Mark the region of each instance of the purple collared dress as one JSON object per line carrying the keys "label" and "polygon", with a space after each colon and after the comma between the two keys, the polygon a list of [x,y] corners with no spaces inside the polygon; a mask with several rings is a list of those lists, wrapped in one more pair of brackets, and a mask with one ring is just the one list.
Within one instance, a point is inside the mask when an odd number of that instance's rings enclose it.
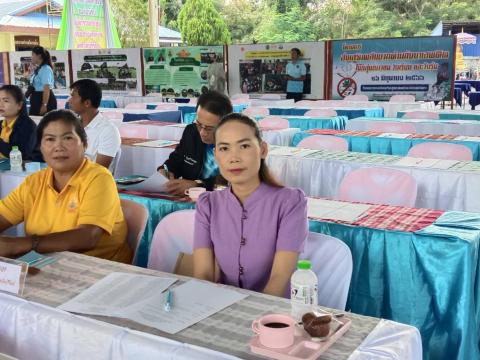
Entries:
{"label": "purple collared dress", "polygon": [[194,249],[201,248],[213,248],[215,256],[221,270],[220,281],[222,283],[260,292],[263,291],[269,279],[276,251],[291,251],[300,253],[308,234],[307,203],[303,190],[285,187],[280,188],[261,183],[259,187],[247,198],[243,206],[232,192],[230,187],[221,191],[205,192],[197,200],[194,235]]}

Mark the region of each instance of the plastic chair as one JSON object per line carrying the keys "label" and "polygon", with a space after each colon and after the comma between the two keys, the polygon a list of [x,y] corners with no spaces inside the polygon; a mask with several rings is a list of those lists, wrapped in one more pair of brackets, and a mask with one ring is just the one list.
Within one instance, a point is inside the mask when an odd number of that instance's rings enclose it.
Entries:
{"label": "plastic chair", "polygon": [[314,105],[315,105],[316,102],[312,100],[300,100],[294,104],[296,108],[297,107],[310,107]]}
{"label": "plastic chair", "polygon": [[359,94],[357,95],[349,95],[344,98],[343,101],[360,102],[365,102],[369,101],[369,100],[367,95]]}
{"label": "plastic chair", "polygon": [[102,112],[102,115],[107,118],[107,119],[117,121],[118,119],[121,123],[123,121],[123,117],[124,117],[123,113],[118,111],[104,111],[106,112]]}
{"label": "plastic chair", "polygon": [[127,241],[130,248],[131,248],[134,255],[132,261],[133,265],[136,261],[137,253],[141,238],[142,238],[145,230],[149,215],[147,208],[143,205],[134,201],[123,199],[121,199],[121,205],[122,209],[127,225],[128,232],[127,233]]}
{"label": "plastic chair", "polygon": [[260,116],[268,116],[269,114],[269,109],[264,107],[249,107],[242,111],[243,115],[244,114],[251,117]]}
{"label": "plastic chair", "polygon": [[64,109],[66,105],[67,101],[66,99],[57,99],[57,109]]}
{"label": "plastic chair", "polygon": [[235,100],[243,100],[248,101],[249,99],[249,95],[247,94],[235,94],[230,97],[232,101]]}
{"label": "plastic chair", "polygon": [[409,111],[404,114],[403,118],[416,119],[439,119],[439,114],[435,112],[425,111]]}
{"label": "plastic chair", "polygon": [[146,109],[147,105],[147,103],[130,103],[125,106],[125,109]]}
{"label": "plastic chair", "polygon": [[258,121],[258,124],[260,128],[265,129],[277,130],[289,128],[289,124],[288,120],[278,116],[268,116]]}
{"label": "plastic chair", "polygon": [[413,146],[408,152],[407,156],[423,158],[442,159],[464,161],[473,161],[473,155],[471,149],[464,145],[458,144],[438,142],[425,142]]}
{"label": "plastic chair", "polygon": [[122,150],[121,152],[121,147],[120,147],[115,155],[115,156],[111,163],[109,167],[110,172],[114,175],[115,175],[115,171],[117,168],[120,162],[121,156]]}
{"label": "plastic chair", "polygon": [[374,121],[368,125],[368,129],[374,131],[391,133],[412,134],[416,133],[416,129],[414,124],[410,123],[396,122],[390,122]]}
{"label": "plastic chair", "polygon": [[163,218],[157,226],[154,232],[150,249],[148,263],[147,267],[153,269],[171,273],[175,273],[184,275],[193,275],[193,271],[189,274],[182,269],[189,267],[193,269],[193,263],[185,266],[185,262],[183,262],[183,268],[180,264],[187,254],[187,260],[189,255],[193,254],[194,227],[195,215],[195,210],[181,210],[169,214]]}
{"label": "plastic chair", "polygon": [[119,130],[121,137],[132,138],[141,138],[148,139],[148,127],[140,125],[125,125],[120,127],[119,126]]}
{"label": "plastic chair", "polygon": [[167,103],[159,102],[155,102],[153,103],[149,103],[149,105],[156,105],[155,110],[160,110],[173,111],[178,110],[178,104],[174,103]]}
{"label": "plastic chair", "polygon": [[413,95],[401,94],[397,94],[399,95],[394,95],[390,97],[389,102],[394,103],[408,103],[415,102],[415,96]]}
{"label": "plastic chair", "polygon": [[316,273],[318,280],[318,304],[326,307],[344,310],[346,305],[352,273],[353,264],[351,251],[345,243],[334,237],[318,233],[310,232],[303,251],[298,258],[303,259],[310,260],[312,266],[312,270]]}
{"label": "plastic chair", "polygon": [[308,110],[304,115],[304,116],[308,116],[315,117],[313,116],[324,117],[328,117],[337,116],[337,112],[335,110],[326,108],[324,109],[316,109]]}
{"label": "plastic chair", "polygon": [[320,150],[324,149],[327,150],[348,151],[349,146],[348,141],[343,138],[334,136],[326,135],[312,135],[314,136],[309,136],[301,140],[297,145],[297,147],[311,149]]}
{"label": "plastic chair", "polygon": [[265,100],[281,100],[281,95],[279,94],[264,94],[260,96],[260,99]]}
{"label": "plastic chair", "polygon": [[417,194],[417,184],[415,179],[407,173],[400,170],[384,168],[361,168],[352,171],[345,175],[339,187],[338,198],[346,201],[393,205],[399,206],[414,207]]}

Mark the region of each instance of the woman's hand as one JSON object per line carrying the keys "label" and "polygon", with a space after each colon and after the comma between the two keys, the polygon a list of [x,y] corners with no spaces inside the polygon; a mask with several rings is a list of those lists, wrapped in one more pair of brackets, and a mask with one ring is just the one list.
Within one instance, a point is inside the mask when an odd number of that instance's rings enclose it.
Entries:
{"label": "woman's hand", "polygon": [[43,115],[47,113],[47,106],[44,104],[42,104],[42,105],[39,112],[41,114],[39,115]]}

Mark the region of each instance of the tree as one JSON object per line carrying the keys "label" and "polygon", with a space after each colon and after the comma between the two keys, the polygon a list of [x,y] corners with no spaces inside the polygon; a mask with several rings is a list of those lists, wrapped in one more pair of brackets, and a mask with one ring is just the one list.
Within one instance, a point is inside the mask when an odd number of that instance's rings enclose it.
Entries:
{"label": "tree", "polygon": [[161,25],[175,30],[179,30],[178,29],[177,19],[181,8],[185,0],[160,0],[161,22],[160,20]]}
{"label": "tree", "polygon": [[223,16],[230,32],[233,43],[249,43],[253,42],[253,33],[255,29],[261,23],[263,10],[255,1],[249,0],[230,0],[225,5],[223,11]]}
{"label": "tree", "polygon": [[111,7],[114,17],[122,47],[129,48],[149,46],[149,33],[148,10],[148,3],[144,0],[111,0]]}
{"label": "tree", "polygon": [[187,0],[180,11],[178,18],[178,25],[182,36],[182,40],[189,45],[220,45],[230,43],[230,34],[226,25],[223,19],[215,8],[212,0]]}

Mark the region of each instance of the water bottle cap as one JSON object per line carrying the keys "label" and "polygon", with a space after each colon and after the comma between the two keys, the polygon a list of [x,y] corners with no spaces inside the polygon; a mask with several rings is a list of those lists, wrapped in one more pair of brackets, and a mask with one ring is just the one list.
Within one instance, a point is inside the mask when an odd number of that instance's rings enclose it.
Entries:
{"label": "water bottle cap", "polygon": [[18,146],[12,146],[12,150],[18,150]]}
{"label": "water bottle cap", "polygon": [[311,267],[311,262],[308,260],[299,260],[297,264],[297,268],[303,270],[309,270]]}

